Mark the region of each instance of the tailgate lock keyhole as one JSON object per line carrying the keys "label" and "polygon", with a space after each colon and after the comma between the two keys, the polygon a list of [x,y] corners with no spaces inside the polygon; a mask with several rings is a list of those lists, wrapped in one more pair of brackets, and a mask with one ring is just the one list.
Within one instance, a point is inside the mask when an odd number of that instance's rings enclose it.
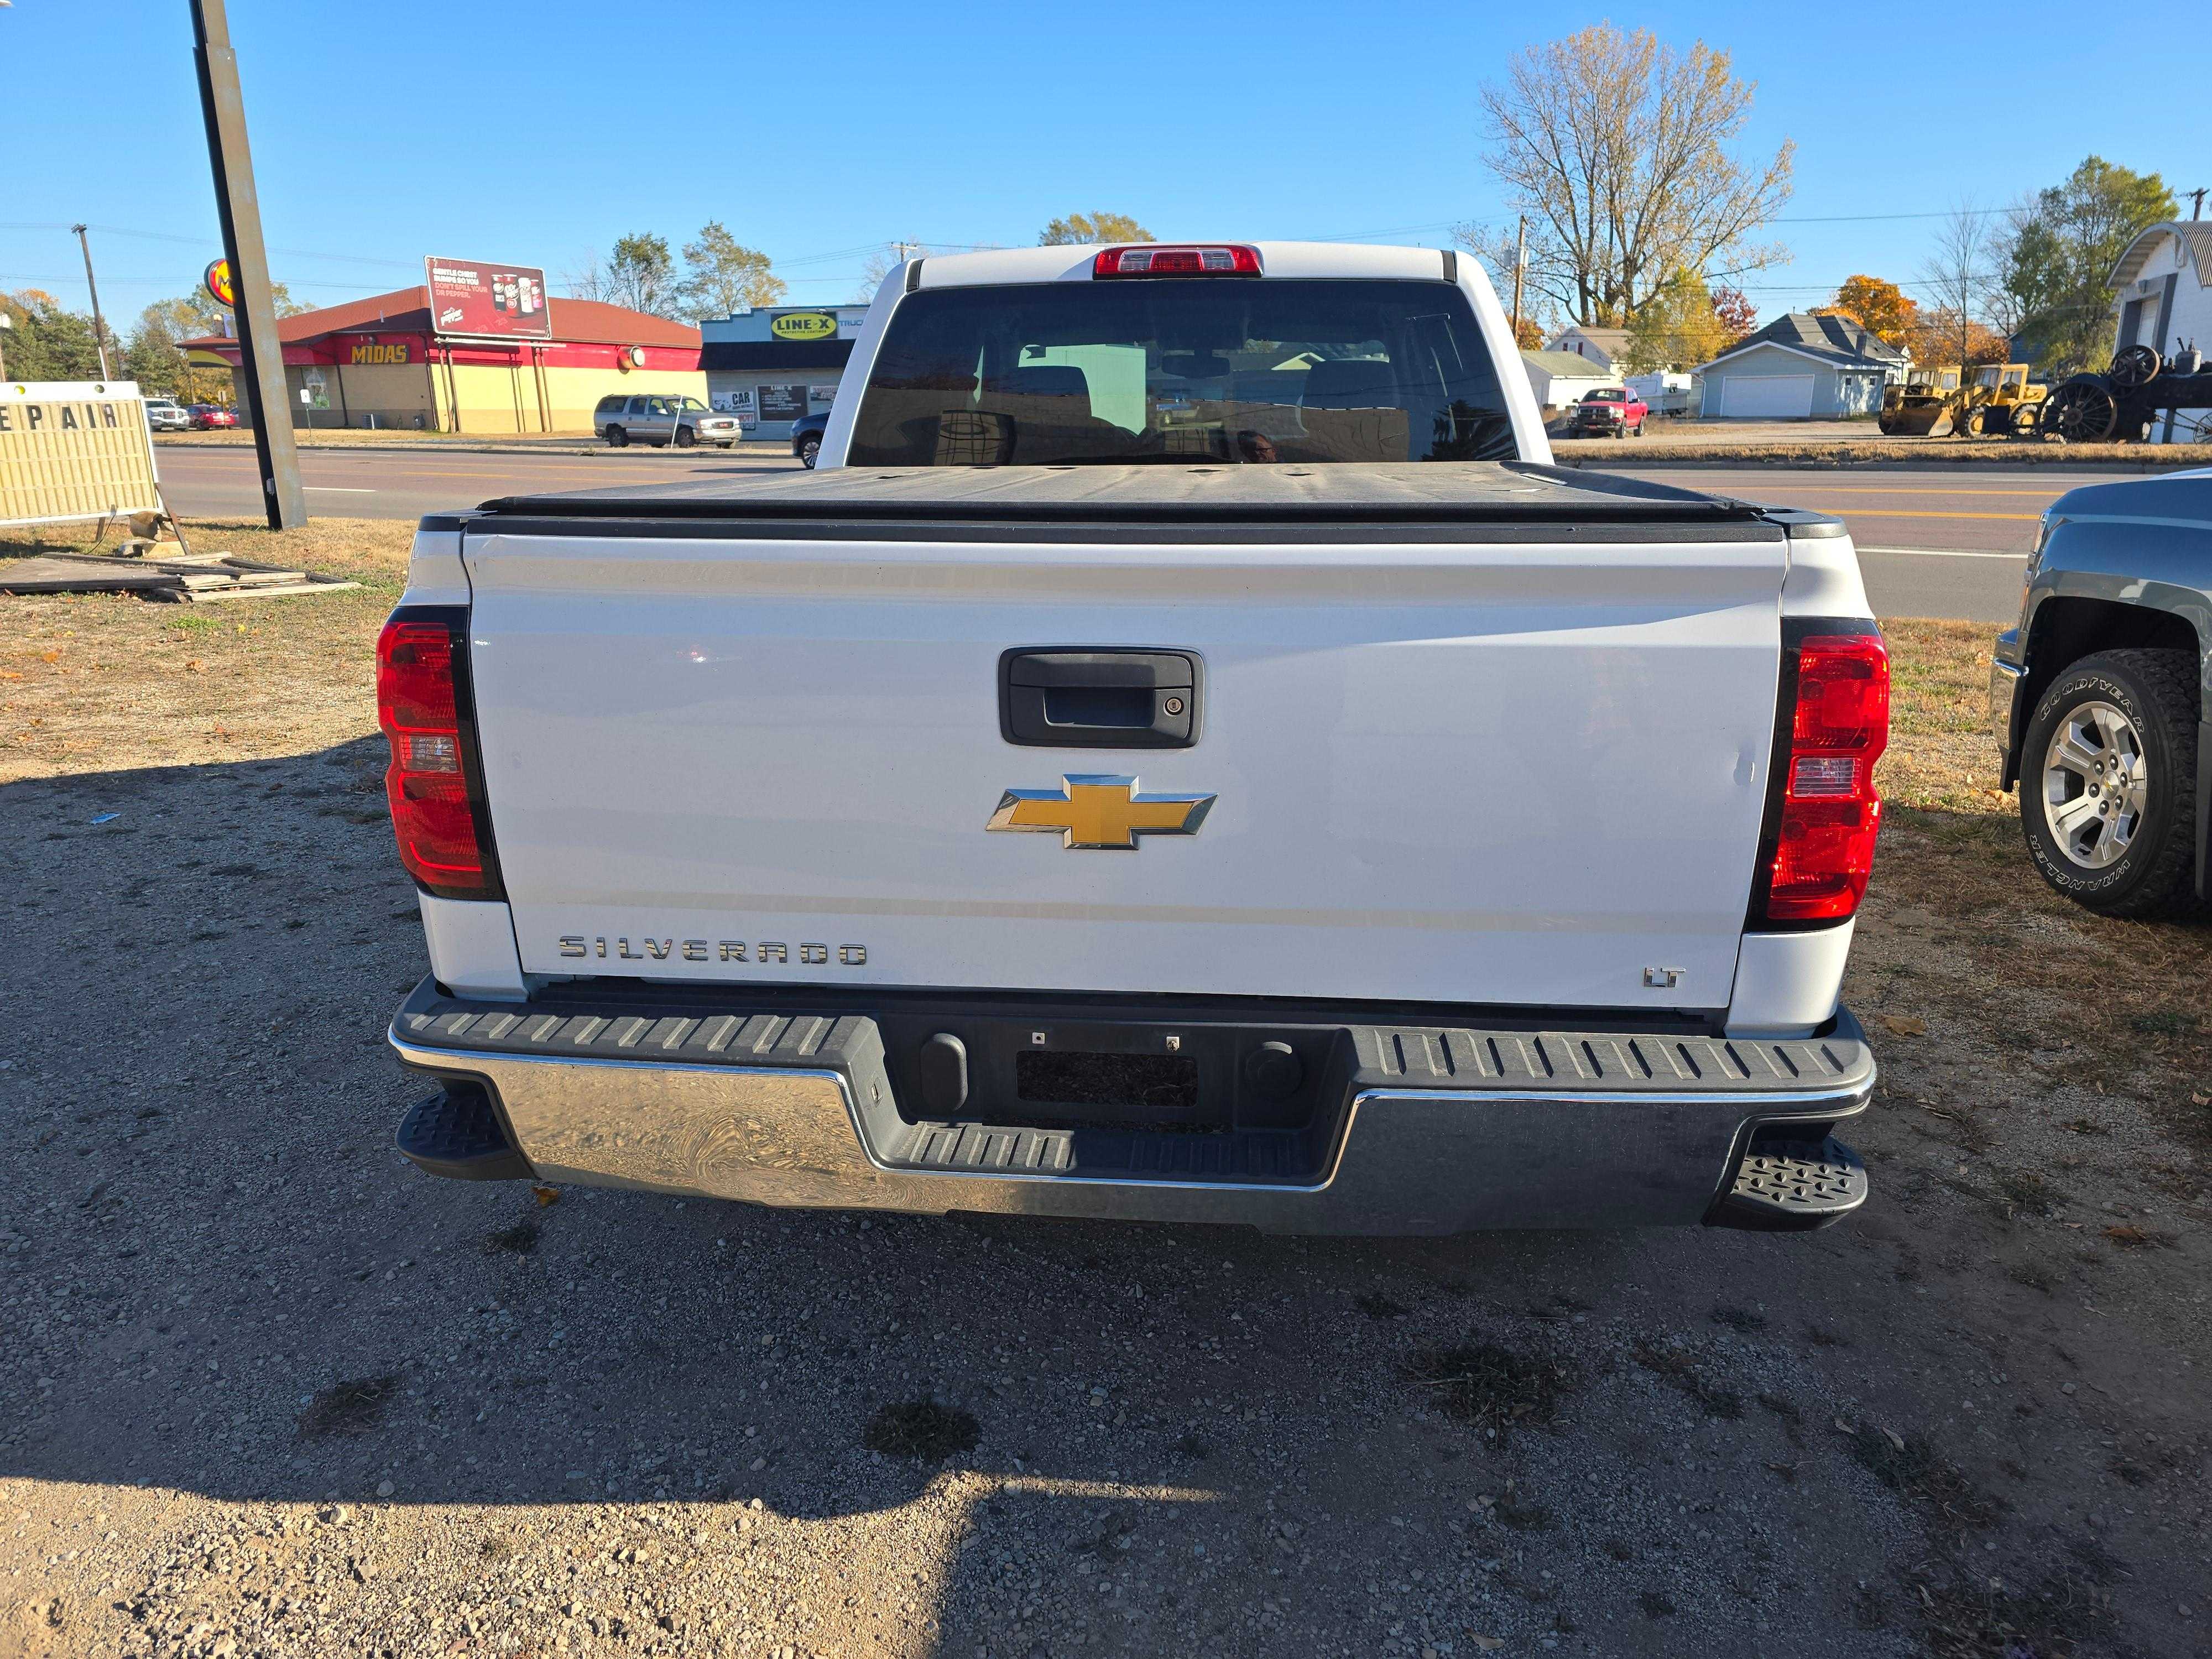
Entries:
{"label": "tailgate lock keyhole", "polygon": [[1643,970],[1643,984],[1646,988],[1676,989],[1686,971],[1678,968],[1656,967],[1645,967]]}

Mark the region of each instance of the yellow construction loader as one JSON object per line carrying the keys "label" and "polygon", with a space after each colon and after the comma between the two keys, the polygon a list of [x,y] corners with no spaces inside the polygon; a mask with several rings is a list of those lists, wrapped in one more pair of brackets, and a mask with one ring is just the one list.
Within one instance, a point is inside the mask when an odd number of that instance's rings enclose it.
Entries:
{"label": "yellow construction loader", "polygon": [[1887,436],[2030,435],[2036,430],[2049,387],[2028,382],[2029,366],[2022,364],[1986,364],[1973,369],[1966,379],[1955,364],[1913,368],[1904,384],[1887,386],[1877,422],[1880,431]]}

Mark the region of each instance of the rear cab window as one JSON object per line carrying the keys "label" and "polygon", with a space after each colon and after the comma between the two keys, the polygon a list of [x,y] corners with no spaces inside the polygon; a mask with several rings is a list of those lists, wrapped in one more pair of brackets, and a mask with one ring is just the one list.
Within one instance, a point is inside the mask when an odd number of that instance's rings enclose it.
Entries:
{"label": "rear cab window", "polygon": [[1444,282],[1361,279],[1161,280],[1066,282],[926,290],[904,297],[892,314],[855,416],[847,461],[854,465],[1061,465],[1210,461],[1243,464],[1511,459],[1517,452],[1497,371],[1464,294]]}

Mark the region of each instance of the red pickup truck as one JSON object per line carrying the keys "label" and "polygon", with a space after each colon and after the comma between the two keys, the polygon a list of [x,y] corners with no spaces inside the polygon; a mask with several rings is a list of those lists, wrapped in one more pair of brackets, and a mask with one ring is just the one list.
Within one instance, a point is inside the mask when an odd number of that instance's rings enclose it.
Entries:
{"label": "red pickup truck", "polygon": [[1586,394],[1571,412],[1565,434],[1570,437],[1596,436],[1641,436],[1650,410],[1643,398],[1623,387],[1598,388]]}

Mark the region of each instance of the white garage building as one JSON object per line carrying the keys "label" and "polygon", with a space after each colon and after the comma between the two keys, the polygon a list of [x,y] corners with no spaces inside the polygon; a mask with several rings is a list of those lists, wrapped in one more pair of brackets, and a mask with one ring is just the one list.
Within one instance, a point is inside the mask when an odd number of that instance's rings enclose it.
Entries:
{"label": "white garage building", "polygon": [[1523,349],[1521,354],[1535,398],[1548,423],[1591,391],[1622,385],[1609,366],[1602,367],[1588,356],[1568,351]]}
{"label": "white garage building", "polygon": [[1749,336],[1701,368],[1703,417],[1745,419],[1836,419],[1872,415],[1880,410],[1885,384],[1904,377],[1910,358],[1845,317],[1792,313]]}
{"label": "white garage building", "polygon": [[[2120,258],[2112,277],[2117,307],[2115,349],[2138,343],[2150,345],[2167,357],[2187,347],[2212,351],[2212,221],[2154,224],[2141,233]],[[2212,430],[2212,411],[2187,410],[2162,413],[2151,425],[2152,441],[2190,441],[2200,431]]]}

